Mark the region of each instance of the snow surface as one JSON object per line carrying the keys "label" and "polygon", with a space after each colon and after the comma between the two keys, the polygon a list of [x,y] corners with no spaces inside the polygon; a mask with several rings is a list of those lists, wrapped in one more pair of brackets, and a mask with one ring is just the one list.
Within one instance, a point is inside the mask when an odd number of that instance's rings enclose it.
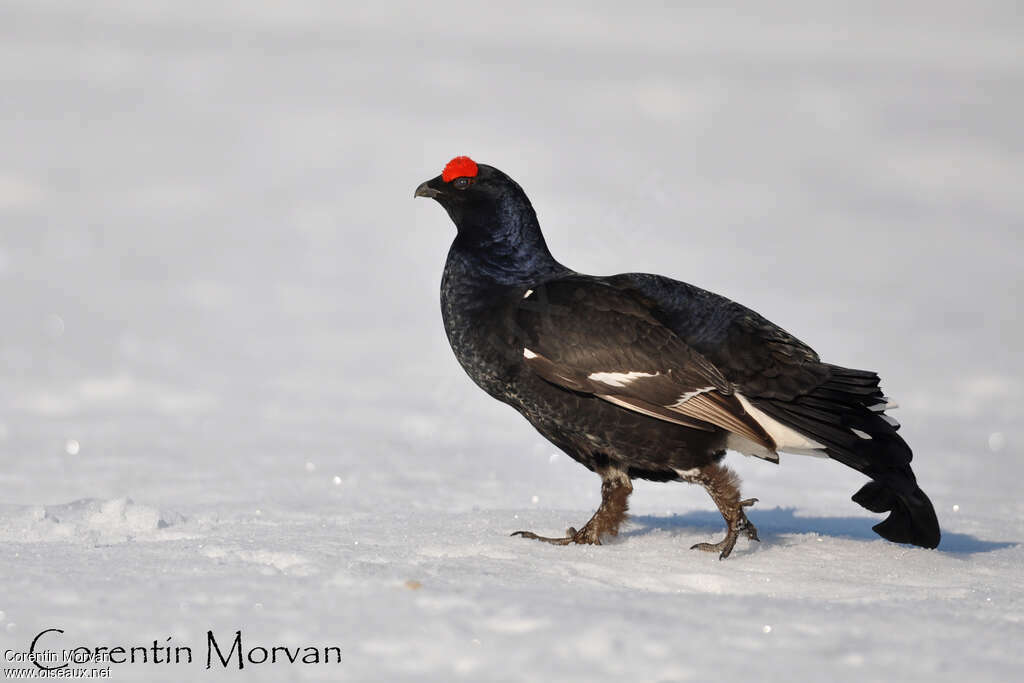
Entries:
{"label": "snow surface", "polygon": [[[339,645],[342,665],[260,665],[237,671],[137,664],[114,667],[114,680],[901,680],[1011,680],[1024,668],[1024,461],[1024,323],[1021,318],[1024,217],[1024,23],[1017,3],[781,3],[666,9],[654,2],[488,7],[487,3],[248,3],[3,0],[0,20],[0,649],[23,649],[42,628],[63,628],[66,645],[175,643],[203,652],[207,629],[226,641],[240,628],[247,645]],[[482,395],[459,370],[441,330],[436,287],[453,228],[440,208],[411,194],[457,153],[495,164],[519,179],[535,202],[554,254],[584,272],[650,271],[672,275],[739,299],[810,343],[829,361],[880,370],[945,531],[937,552],[893,545],[872,534],[874,517],[848,500],[863,478],[836,463],[787,455],[779,466],[734,455],[763,543],[741,541],[729,561],[687,549],[721,534],[721,519],[702,490],[681,484],[638,484],[626,533],[603,547],[552,547],[507,536],[520,528],[551,534],[585,521],[599,500],[598,479],[541,440],[519,416]]]}

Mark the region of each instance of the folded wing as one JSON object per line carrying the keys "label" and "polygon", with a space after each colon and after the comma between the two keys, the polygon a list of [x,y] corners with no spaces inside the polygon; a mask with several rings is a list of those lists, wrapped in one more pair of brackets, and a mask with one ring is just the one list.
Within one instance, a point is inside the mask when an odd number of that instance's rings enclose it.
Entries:
{"label": "folded wing", "polygon": [[547,381],[567,389],[592,395],[631,411],[691,428],[709,430],[720,428],[739,435],[773,454],[776,445],[762,425],[744,407],[733,388],[717,368],[654,317],[648,300],[585,276],[572,276],[547,282],[528,291],[515,311],[516,330],[522,337],[524,363]]}

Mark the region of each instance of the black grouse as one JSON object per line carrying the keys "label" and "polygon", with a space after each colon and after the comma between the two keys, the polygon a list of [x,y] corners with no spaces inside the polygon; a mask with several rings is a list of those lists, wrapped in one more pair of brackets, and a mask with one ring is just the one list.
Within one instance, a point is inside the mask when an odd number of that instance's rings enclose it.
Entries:
{"label": "black grouse", "polygon": [[514,407],[547,439],[602,478],[602,503],[582,529],[569,528],[565,537],[549,538],[524,530],[515,534],[556,544],[599,543],[603,535],[616,535],[625,517],[633,479],[680,480],[703,485],[728,524],[725,538],[717,544],[701,543],[692,547],[729,556],[740,534],[760,540],[744,510],[757,499],[740,500],[738,477],[721,463],[727,448],[778,463],[778,451],[830,457],[871,478],[852,498],[871,512],[890,514],[873,529],[889,541],[935,548],[941,537],[932,502],[918,486],[910,465],[912,453],[885,410],[893,406],[880,390],[877,373],[823,363],[810,347],[748,308],[700,288],[659,275],[631,273],[602,277],[580,274],[558,263],[548,250],[534,210],[522,188],[502,171],[464,157],[453,158],[440,175],[417,186],[415,196],[436,199],[458,228],[442,276],[441,303],[444,326],[455,356],[473,381],[493,397]]}

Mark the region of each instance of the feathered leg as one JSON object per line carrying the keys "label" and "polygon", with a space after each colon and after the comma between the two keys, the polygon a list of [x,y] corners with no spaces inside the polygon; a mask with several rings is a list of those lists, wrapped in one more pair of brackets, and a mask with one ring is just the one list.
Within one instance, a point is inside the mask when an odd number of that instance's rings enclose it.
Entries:
{"label": "feathered leg", "polygon": [[602,500],[600,506],[589,521],[578,531],[572,527],[568,528],[565,537],[557,538],[543,537],[529,531],[518,531],[511,534],[559,545],[567,545],[571,543],[601,545],[601,535],[616,536],[620,526],[627,516],[629,495],[634,491],[629,477],[621,470],[608,468],[598,471],[602,478]]}
{"label": "feathered leg", "polygon": [[720,559],[726,559],[732,551],[740,533],[745,533],[750,540],[760,541],[755,527],[747,518],[743,509],[757,502],[756,498],[740,500],[739,481],[736,474],[723,465],[716,463],[698,469],[695,474],[682,476],[684,480],[702,485],[712,498],[727,523],[727,532],[725,538],[717,543],[698,543],[690,548],[711,552],[720,552]]}

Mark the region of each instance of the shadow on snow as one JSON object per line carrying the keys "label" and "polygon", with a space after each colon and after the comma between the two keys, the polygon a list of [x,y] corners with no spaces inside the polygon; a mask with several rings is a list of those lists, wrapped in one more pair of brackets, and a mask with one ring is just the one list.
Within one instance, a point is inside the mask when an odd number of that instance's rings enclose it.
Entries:
{"label": "shadow on snow", "polygon": [[[814,533],[826,536],[844,537],[865,540],[879,540],[880,538],[871,528],[878,520],[865,517],[829,517],[795,516],[795,508],[777,508],[771,509],[754,509],[747,514],[757,527],[763,540],[769,535]],[[724,522],[718,511],[694,511],[669,517],[657,516],[631,516],[630,521],[642,528],[625,531],[622,537],[641,536],[656,530],[669,530],[698,527],[710,529],[716,534],[724,535]],[[957,554],[970,554],[994,551],[1019,545],[1013,542],[1002,542],[982,540],[967,534],[943,531],[938,551]]]}

